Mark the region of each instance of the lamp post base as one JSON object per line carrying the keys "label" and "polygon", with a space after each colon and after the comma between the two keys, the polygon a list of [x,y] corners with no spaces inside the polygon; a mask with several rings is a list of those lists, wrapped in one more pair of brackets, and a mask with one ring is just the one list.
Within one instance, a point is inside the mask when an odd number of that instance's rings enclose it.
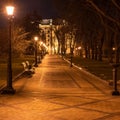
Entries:
{"label": "lamp post base", "polygon": [[120,95],[120,92],[118,91],[113,91],[112,94],[113,96],[117,96]]}
{"label": "lamp post base", "polygon": [[15,90],[11,87],[6,87],[1,90],[1,94],[15,94]]}

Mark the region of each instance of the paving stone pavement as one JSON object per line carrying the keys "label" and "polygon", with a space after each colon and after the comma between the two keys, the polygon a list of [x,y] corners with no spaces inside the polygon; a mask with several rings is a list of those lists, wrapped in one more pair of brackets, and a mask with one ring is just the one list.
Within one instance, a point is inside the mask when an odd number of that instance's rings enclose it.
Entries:
{"label": "paving stone pavement", "polygon": [[112,87],[108,85],[109,84],[105,82],[96,78],[95,78],[88,73],[87,74],[84,70],[80,70],[74,67],[71,68],[69,64],[60,57],[56,55],[46,55],[41,64],[36,68],[35,73],[32,77],[23,77],[13,83],[14,90],[15,88],[17,92],[13,95],[0,95],[0,120],[120,120],[120,96],[113,96],[111,95],[112,89]]}

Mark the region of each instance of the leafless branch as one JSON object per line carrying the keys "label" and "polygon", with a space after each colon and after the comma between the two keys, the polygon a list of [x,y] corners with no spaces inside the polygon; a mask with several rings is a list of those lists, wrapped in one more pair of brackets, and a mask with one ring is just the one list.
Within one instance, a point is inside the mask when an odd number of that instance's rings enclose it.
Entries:
{"label": "leafless branch", "polygon": [[87,0],[87,2],[89,2],[94,9],[98,11],[98,13],[102,15],[102,16],[106,18],[112,22],[115,23],[120,27],[120,22],[119,22],[113,18],[105,14],[104,11],[103,11],[91,0]]}
{"label": "leafless branch", "polygon": [[112,2],[116,7],[117,8],[120,10],[120,6],[116,3],[116,0],[112,0]]}

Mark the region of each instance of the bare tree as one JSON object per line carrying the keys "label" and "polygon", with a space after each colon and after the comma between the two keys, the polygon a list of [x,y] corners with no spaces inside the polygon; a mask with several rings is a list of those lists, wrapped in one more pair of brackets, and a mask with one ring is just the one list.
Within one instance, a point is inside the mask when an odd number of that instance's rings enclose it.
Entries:
{"label": "bare tree", "polygon": [[18,26],[17,24],[15,27],[14,25],[13,32],[12,47],[12,51],[14,55],[20,56],[24,54],[26,49],[29,45],[30,42],[27,40],[26,41],[26,37],[28,33],[27,34],[23,28]]}

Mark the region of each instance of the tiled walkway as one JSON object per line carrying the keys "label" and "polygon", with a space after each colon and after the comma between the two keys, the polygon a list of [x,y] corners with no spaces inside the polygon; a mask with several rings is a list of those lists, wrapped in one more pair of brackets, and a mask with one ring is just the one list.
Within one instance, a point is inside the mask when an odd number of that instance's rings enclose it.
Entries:
{"label": "tiled walkway", "polygon": [[120,120],[120,96],[113,96],[111,95],[112,89],[107,83],[91,76],[85,72],[81,70],[79,70],[75,68],[70,68],[68,63],[67,63],[58,56],[52,55],[47,55],[39,66],[40,67],[36,68],[36,72],[31,78],[27,77],[19,79],[19,80],[14,83],[14,87],[16,90],[16,94],[14,95],[0,95],[0,120]]}

